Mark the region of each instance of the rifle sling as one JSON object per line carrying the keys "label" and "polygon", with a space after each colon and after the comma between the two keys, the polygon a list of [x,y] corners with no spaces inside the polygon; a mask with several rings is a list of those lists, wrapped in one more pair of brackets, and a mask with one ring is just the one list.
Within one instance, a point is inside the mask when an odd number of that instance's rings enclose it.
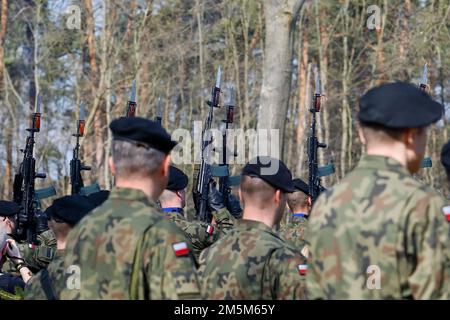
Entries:
{"label": "rifle sling", "polygon": [[46,268],[41,271],[41,275],[40,280],[41,284],[47,299],[50,300],[59,300],[57,295],[56,294],[53,289],[52,282],[49,276],[48,270]]}

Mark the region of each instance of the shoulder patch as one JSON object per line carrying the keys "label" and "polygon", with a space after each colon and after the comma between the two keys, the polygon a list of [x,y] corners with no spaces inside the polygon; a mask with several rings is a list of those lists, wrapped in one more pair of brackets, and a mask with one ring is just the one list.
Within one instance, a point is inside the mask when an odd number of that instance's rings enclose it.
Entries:
{"label": "shoulder patch", "polygon": [[450,222],[450,206],[445,206],[447,207],[443,207],[442,210],[445,217],[448,222]]}
{"label": "shoulder patch", "polygon": [[305,275],[308,268],[309,267],[305,264],[301,264],[299,265],[298,266],[298,270],[299,274],[303,276]]}
{"label": "shoulder patch", "polygon": [[173,243],[172,246],[176,256],[178,257],[180,256],[184,256],[189,254],[189,249],[186,242],[180,242],[176,243]]}
{"label": "shoulder patch", "polygon": [[214,227],[212,225],[208,225],[206,229],[207,234],[211,235],[214,231]]}

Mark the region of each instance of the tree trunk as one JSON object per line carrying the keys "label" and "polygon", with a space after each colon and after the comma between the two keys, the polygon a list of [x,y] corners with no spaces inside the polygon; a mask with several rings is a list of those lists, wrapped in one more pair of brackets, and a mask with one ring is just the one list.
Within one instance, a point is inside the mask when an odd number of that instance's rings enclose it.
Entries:
{"label": "tree trunk", "polygon": [[309,40],[308,36],[306,32],[301,32],[301,46],[299,46],[299,63],[298,80],[299,78],[298,87],[299,94],[298,113],[298,121],[296,129],[296,139],[298,156],[297,171],[296,169],[297,176],[301,176],[305,157],[304,146],[306,141],[305,137],[305,133],[307,126],[307,118],[309,114],[306,104],[307,91],[309,87],[307,80],[307,72],[309,56],[308,55],[309,44]]}
{"label": "tree trunk", "polygon": [[[13,147],[12,143],[13,139],[13,124],[12,117],[11,114],[8,118],[8,122],[4,128],[5,141],[6,149],[6,156],[5,171],[3,179],[3,194],[4,198],[10,198],[12,193],[12,164],[13,160],[12,157]],[[6,37],[7,28],[8,8],[8,0],[2,0],[1,4],[0,25],[0,88],[4,90],[6,95],[7,87],[7,82],[3,72],[5,67],[4,62],[4,45]],[[5,103],[9,103],[7,97],[4,98]]]}
{"label": "tree trunk", "polygon": [[293,43],[294,39],[295,25],[297,18],[304,1],[290,0],[279,1],[275,0],[264,0],[264,10],[266,33],[263,72],[263,78],[260,99],[260,104],[258,118],[258,129],[279,129],[280,152],[283,152],[283,147],[285,123],[285,119],[290,95],[291,87]]}

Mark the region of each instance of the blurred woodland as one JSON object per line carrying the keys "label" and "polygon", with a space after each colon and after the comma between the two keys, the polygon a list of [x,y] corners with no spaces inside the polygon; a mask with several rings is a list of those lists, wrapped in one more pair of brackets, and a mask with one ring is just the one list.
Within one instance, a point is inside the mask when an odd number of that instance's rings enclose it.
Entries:
{"label": "blurred woodland", "polygon": [[[111,140],[108,124],[111,120],[123,115],[133,79],[137,82],[137,115],[154,119],[159,98],[162,105],[164,126],[170,132],[177,128],[192,130],[193,121],[204,119],[209,108],[206,104],[219,64],[224,70],[224,88],[235,86],[237,105],[234,128],[279,128],[282,134],[282,157],[296,176],[307,178],[307,139],[310,122],[309,110],[314,92],[314,65],[320,66],[321,90],[324,96],[318,126],[320,139],[329,147],[319,152],[321,165],[334,162],[336,173],[324,180],[325,187],[335,183],[358,162],[362,149],[357,136],[355,119],[359,97],[371,87],[386,81],[403,80],[419,85],[424,64],[428,63],[430,92],[437,101],[449,106],[450,94],[450,4],[449,0],[359,0],[309,1],[285,0],[144,0],[109,1],[83,0],[78,1],[0,0],[0,122],[0,170],[1,174],[0,193],[7,199],[11,198],[13,177],[22,159],[20,149],[24,148],[29,118],[34,109],[36,93],[41,93],[43,100],[41,133],[36,134],[35,154],[38,169],[47,173],[46,181],[37,181],[40,187],[54,185],[60,195],[69,194],[69,163],[74,145],[79,106],[83,100],[86,104],[86,137],[82,139],[82,160],[93,167],[92,171],[82,173],[86,183],[97,181],[104,188],[110,189],[112,180],[107,164]],[[433,168],[420,170],[419,178],[440,190],[445,176],[439,160],[440,148],[448,139],[449,127],[444,119],[432,128],[427,153],[433,159]],[[66,9],[72,4],[81,8],[81,29],[69,29],[65,23],[70,16]],[[374,29],[367,28],[367,20],[371,14],[366,10],[371,4],[381,8],[380,25]],[[225,116],[223,108],[216,111],[215,128]],[[193,164],[183,167],[192,178]]]}

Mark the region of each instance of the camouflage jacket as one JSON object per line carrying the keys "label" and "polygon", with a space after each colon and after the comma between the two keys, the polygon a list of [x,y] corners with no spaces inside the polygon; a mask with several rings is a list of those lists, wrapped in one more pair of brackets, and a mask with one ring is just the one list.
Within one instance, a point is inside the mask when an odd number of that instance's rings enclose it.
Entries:
{"label": "camouflage jacket", "polygon": [[80,221],[69,234],[63,266],[64,270],[74,270],[70,274],[66,273],[65,281],[55,283],[63,283],[63,287],[55,288],[56,293],[63,299],[172,299],[199,298],[200,294],[198,281],[193,258],[182,231],[173,223],[166,219],[157,207],[156,203],[151,200],[140,190],[123,188],[114,188],[105,202]]}
{"label": "camouflage jacket", "polygon": [[238,220],[235,228],[217,242],[203,251],[200,257],[200,265],[199,274],[203,295],[208,299],[220,300],[225,299],[248,300],[261,299],[267,300],[274,299],[305,299],[305,259],[292,248],[273,230],[261,222],[246,220]]}
{"label": "camouflage jacket", "polygon": [[187,219],[179,213],[175,211],[165,212],[166,216],[172,221],[176,223],[178,227],[182,229],[192,246],[194,255],[198,262],[201,251],[213,244],[221,235],[226,234],[227,231],[233,228],[235,218],[231,216],[225,208],[213,213],[216,223],[215,225],[197,221],[187,221]]}
{"label": "camouflage jacket", "polygon": [[[55,254],[51,264],[47,267],[48,280],[48,284],[56,296],[54,288],[59,288],[65,285],[61,282],[63,282],[65,278],[64,276],[65,272],[63,265],[64,262],[65,250],[57,250]],[[27,283],[25,287],[24,296],[25,300],[47,300],[48,298],[44,290],[43,278],[44,270],[41,270],[30,279]]]}
{"label": "camouflage jacket", "polygon": [[[33,272],[35,273],[42,269],[47,267],[47,266],[53,258],[56,251],[56,240],[54,235],[51,230],[47,230],[37,235],[37,239],[40,244],[36,246],[30,246],[27,242],[22,242],[18,243],[18,247],[25,261],[26,266]],[[9,260],[4,264],[3,270],[14,274],[18,274],[12,262]]]}
{"label": "camouflage jacket", "polygon": [[[292,214],[292,216],[289,223],[281,227],[279,231],[280,235],[286,240],[292,244],[296,248],[300,250],[300,251],[304,249],[305,243],[305,232],[307,225],[308,220],[304,215],[300,214]],[[308,256],[304,252],[303,255]]]}
{"label": "camouflage jacket", "polygon": [[445,200],[433,190],[415,180],[401,164],[392,159],[379,156],[364,156],[357,167],[338,184],[320,196],[311,213],[306,237],[309,247],[307,286],[309,298],[342,299],[398,299],[409,298],[422,299],[449,298],[450,238],[450,224],[445,218],[443,211],[447,204]]}

